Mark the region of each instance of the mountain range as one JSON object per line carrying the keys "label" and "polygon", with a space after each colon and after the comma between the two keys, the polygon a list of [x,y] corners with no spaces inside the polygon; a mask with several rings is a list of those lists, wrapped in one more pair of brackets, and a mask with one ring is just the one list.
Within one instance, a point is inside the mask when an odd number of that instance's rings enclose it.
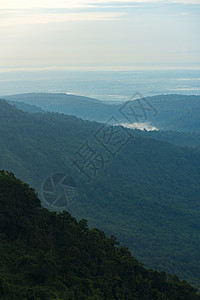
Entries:
{"label": "mountain range", "polygon": [[[13,101],[18,104],[20,102],[37,106],[44,111],[63,113],[69,115],[74,115],[83,119],[100,122],[107,122],[113,117],[112,123],[119,124],[127,124],[129,125],[141,123],[147,127],[167,130],[193,132],[200,133],[200,96],[188,95],[161,95],[143,98],[140,94],[136,94],[128,101],[117,105],[104,102],[91,98],[61,93],[31,93],[29,94],[21,94],[6,96],[2,96],[3,99]],[[34,110],[32,106],[31,110]]]}
{"label": "mountain range", "polygon": [[[143,262],[148,267],[153,268],[159,271],[164,270],[190,282],[199,288],[200,272],[199,258],[200,238],[200,228],[199,219],[200,215],[199,204],[200,188],[199,184],[200,172],[200,152],[197,148],[178,146],[164,140],[168,135],[168,139],[174,140],[174,133],[152,133],[135,131],[118,126],[110,126],[80,119],[76,117],[55,113],[31,113],[24,112],[9,104],[1,99],[0,104],[0,169],[11,171],[34,187],[42,200],[42,204],[50,208],[42,197],[41,188],[43,183],[51,174],[60,173],[71,175],[77,183],[78,189],[78,196],[72,204],[67,206],[67,210],[79,219],[88,219],[89,227],[98,227],[107,234],[116,236],[119,241],[129,247],[135,257]],[[90,146],[89,160],[81,160],[80,150],[87,146]],[[92,160],[91,153],[98,155],[98,159]],[[77,162],[81,163],[81,168],[77,168]],[[94,162],[99,164],[94,169]],[[117,139],[113,140],[113,133]]]}

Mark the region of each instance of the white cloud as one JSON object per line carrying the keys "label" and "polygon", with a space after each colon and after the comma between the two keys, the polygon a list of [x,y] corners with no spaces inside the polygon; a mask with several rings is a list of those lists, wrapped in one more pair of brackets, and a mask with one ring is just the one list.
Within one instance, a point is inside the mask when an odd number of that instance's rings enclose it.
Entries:
{"label": "white cloud", "polygon": [[155,127],[148,123],[124,123],[120,124],[120,125],[126,128],[133,129],[145,130],[150,131],[154,131],[154,130],[158,131],[158,128]]}
{"label": "white cloud", "polygon": [[[162,62],[165,65],[172,64],[188,65],[199,62],[199,22],[197,8],[185,4],[200,4],[200,0],[92,0],[78,0],[58,1],[52,0],[0,0],[0,30],[1,40],[0,55],[2,63],[1,67],[12,66],[26,66],[67,65],[79,66],[83,64],[89,66],[123,66],[127,68],[137,65],[155,64],[159,66]],[[141,7],[138,9],[123,9],[129,5]],[[195,15],[187,18],[186,14]],[[122,11],[118,7],[123,7]],[[34,26],[30,24],[39,24]],[[40,24],[48,24],[44,26]]]}
{"label": "white cloud", "polygon": [[114,20],[118,18],[123,15],[123,13],[107,12],[96,12],[88,13],[90,12],[80,13],[58,13],[60,14],[52,13],[31,13],[31,15],[26,12],[22,11],[17,11],[13,10],[6,14],[5,13],[0,11],[0,26],[9,26],[27,24],[38,24],[57,23],[73,21],[89,21],[110,20]]}
{"label": "white cloud", "polygon": [[200,4],[200,0],[170,0],[174,3],[178,3],[187,4]]}
{"label": "white cloud", "polygon": [[183,12],[179,14],[182,16],[188,16],[190,14],[187,12]]}
{"label": "white cloud", "polygon": [[92,5],[89,1],[85,0],[56,0],[58,1],[52,0],[28,0],[30,1],[24,0],[1,0],[0,5],[0,9],[22,9],[43,8],[75,8],[90,7],[94,5],[95,4],[102,4],[110,2],[111,3],[117,3],[117,2],[126,4],[127,3],[155,3],[162,2],[166,4],[167,3],[174,3],[195,4],[200,4],[200,0],[92,0]]}
{"label": "white cloud", "polygon": [[66,1],[56,0],[58,1],[52,0],[33,0],[25,1],[27,0],[3,0],[2,2],[1,0],[0,7],[2,9],[23,9],[42,8],[42,7],[49,8],[72,8],[81,7],[84,5],[80,3],[82,2],[76,0],[72,1]]}

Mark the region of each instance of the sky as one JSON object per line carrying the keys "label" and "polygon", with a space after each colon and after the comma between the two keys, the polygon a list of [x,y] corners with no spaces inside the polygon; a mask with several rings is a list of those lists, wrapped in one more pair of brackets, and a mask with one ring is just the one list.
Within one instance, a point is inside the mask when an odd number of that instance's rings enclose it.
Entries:
{"label": "sky", "polygon": [[102,0],[75,0],[71,1],[55,0],[0,0],[0,70],[20,68],[30,69],[69,68],[76,70],[87,69],[125,69],[137,67],[154,68],[152,67],[171,68],[177,67],[200,68],[200,0],[128,0],[124,1],[112,0],[108,1]]}

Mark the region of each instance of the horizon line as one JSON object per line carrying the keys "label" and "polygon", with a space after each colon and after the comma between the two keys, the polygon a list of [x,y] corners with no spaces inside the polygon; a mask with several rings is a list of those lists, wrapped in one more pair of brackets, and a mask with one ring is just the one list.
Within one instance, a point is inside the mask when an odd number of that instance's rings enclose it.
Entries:
{"label": "horizon line", "polygon": [[151,71],[156,70],[154,71],[165,70],[175,70],[200,70],[200,65],[198,66],[185,66],[187,65],[179,66],[165,66],[159,65],[145,66],[140,65],[136,66],[90,66],[88,67],[84,66],[80,67],[74,66],[46,66],[40,67],[42,66],[32,67],[8,67],[0,68],[0,73],[17,72],[29,71],[27,72],[36,71],[83,71],[87,71],[89,72],[96,71],[94,72],[103,71]]}

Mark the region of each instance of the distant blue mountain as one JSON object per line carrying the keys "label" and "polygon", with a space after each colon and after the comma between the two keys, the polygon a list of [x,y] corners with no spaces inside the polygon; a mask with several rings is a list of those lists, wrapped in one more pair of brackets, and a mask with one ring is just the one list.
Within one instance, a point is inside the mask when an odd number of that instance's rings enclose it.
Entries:
{"label": "distant blue mountain", "polygon": [[[20,94],[1,97],[7,100],[15,102],[15,105],[20,102],[37,106],[42,110],[61,113],[69,115],[74,115],[83,119],[101,122],[106,122],[113,117],[112,123],[125,123],[130,125],[133,123],[144,123],[162,130],[170,130],[194,132],[199,133],[200,131],[200,96],[189,95],[162,95],[143,98],[138,98],[120,105],[112,104],[107,104],[101,101],[91,98],[61,93],[31,93],[27,94]],[[22,110],[27,111],[28,107],[21,107]],[[34,111],[33,106],[30,110]]]}

